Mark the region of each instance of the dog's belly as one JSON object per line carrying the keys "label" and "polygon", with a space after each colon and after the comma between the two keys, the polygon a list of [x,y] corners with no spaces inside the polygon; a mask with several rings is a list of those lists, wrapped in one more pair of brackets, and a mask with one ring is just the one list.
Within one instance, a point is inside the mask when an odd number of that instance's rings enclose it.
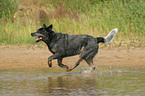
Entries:
{"label": "dog's belly", "polygon": [[72,49],[68,50],[65,50],[65,57],[73,56],[76,55],[80,54],[80,50],[76,49]]}

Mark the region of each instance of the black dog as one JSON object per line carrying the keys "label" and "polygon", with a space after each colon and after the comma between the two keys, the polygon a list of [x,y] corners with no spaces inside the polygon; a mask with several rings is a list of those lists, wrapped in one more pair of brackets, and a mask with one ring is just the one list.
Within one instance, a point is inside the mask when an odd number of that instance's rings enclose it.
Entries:
{"label": "black dog", "polygon": [[[49,67],[52,67],[52,61],[53,59],[57,59],[58,63],[59,66],[66,69],[66,71],[70,71],[77,67],[82,60],[85,60],[87,63],[91,68],[92,71],[93,69],[94,71],[95,67],[93,63],[93,59],[94,57],[98,52],[98,48],[99,48],[98,44],[101,42],[102,43],[108,43],[112,41],[114,37],[118,30],[117,29],[113,29],[106,37],[99,37],[95,38],[91,36],[87,35],[73,35],[58,33],[53,30],[52,29],[53,26],[51,24],[48,28],[44,23],[43,27],[39,28],[37,31],[38,32],[31,33],[31,36],[35,36],[37,37],[36,42],[43,41],[47,44],[48,48],[53,54],[53,55],[48,58],[48,63]],[[80,54],[80,56],[76,62],[74,66],[69,68],[67,65],[62,64],[62,59],[65,57],[77,55],[78,54]]]}

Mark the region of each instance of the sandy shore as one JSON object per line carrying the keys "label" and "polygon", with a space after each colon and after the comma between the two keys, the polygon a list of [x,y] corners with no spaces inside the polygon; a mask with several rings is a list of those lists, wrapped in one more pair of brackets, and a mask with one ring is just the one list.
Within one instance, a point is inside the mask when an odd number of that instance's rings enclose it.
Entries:
{"label": "sandy shore", "polygon": [[[30,46],[24,45],[22,46],[0,46],[0,69],[8,69],[27,68],[48,68],[47,63],[47,58],[51,55],[52,55],[49,51],[46,46],[42,46],[42,48],[39,48],[35,46]],[[97,66],[101,66],[116,67],[132,67],[141,68],[145,68],[145,48],[132,48],[128,49],[124,48],[119,48],[115,47],[117,48],[100,48],[99,51],[94,60],[94,64],[97,64]],[[74,64],[75,62],[78,57],[79,56],[72,56],[74,57],[65,58],[63,61],[63,63],[69,66],[75,65]],[[55,59],[53,62],[53,67],[58,67],[57,62]],[[88,66],[84,60],[83,62],[81,62],[80,66]]]}

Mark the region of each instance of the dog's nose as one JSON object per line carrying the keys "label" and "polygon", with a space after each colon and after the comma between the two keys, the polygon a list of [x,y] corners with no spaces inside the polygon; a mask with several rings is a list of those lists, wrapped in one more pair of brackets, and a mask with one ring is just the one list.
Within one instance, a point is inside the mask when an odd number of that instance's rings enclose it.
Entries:
{"label": "dog's nose", "polygon": [[31,36],[35,35],[33,34],[35,33],[31,33]]}

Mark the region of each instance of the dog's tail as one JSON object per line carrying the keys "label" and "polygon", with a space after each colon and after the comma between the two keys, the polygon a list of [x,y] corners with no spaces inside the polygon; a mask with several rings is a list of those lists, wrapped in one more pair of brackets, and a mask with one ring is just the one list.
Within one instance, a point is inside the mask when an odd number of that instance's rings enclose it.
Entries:
{"label": "dog's tail", "polygon": [[117,28],[112,30],[111,30],[109,34],[105,37],[97,37],[97,43],[110,43],[114,38],[118,30]]}

